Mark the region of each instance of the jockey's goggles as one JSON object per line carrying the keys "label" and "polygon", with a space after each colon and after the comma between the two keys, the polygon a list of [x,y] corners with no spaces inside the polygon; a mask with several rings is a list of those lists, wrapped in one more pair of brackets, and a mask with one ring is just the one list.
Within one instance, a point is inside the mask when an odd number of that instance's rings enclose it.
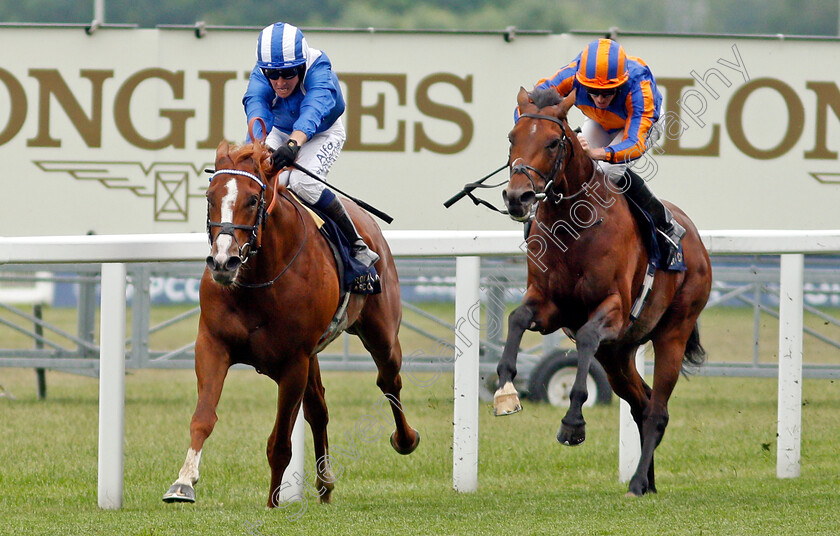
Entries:
{"label": "jockey's goggles", "polygon": [[285,80],[289,80],[294,78],[299,75],[299,70],[296,66],[292,68],[284,69],[272,69],[262,68],[261,70],[265,77],[271,80],[276,80],[280,78]]}
{"label": "jockey's goggles", "polygon": [[600,97],[610,97],[616,94],[618,90],[618,88],[603,89],[599,89],[587,88],[587,92],[591,98]]}

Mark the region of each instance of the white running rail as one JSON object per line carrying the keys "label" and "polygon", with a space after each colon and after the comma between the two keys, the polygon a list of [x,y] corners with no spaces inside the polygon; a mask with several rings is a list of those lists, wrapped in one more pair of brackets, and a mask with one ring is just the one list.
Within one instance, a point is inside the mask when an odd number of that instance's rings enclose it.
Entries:
{"label": "white running rail", "polygon": [[[208,252],[207,239],[203,233],[154,235],[107,235],[20,237],[0,237],[0,263],[102,263],[102,310],[102,332],[107,341],[102,341],[100,361],[100,411],[99,472],[98,500],[100,508],[115,509],[122,507],[123,482],[124,362],[125,332],[116,327],[125,325],[125,263],[138,262],[203,260]],[[779,361],[777,472],[779,478],[798,477],[800,470],[804,254],[840,254],[840,230],[793,231],[787,230],[702,231],[703,242],[712,254],[781,254]],[[456,310],[467,316],[476,303],[480,283],[476,257],[521,254],[525,251],[521,231],[384,231],[394,256],[407,257],[456,256],[459,265],[456,295]],[[454,335],[459,355],[456,365],[454,452],[470,455],[453,458],[453,485],[456,490],[466,492],[477,490],[478,416],[477,410],[478,360],[479,348],[477,330],[465,329]],[[628,480],[636,463],[632,450],[635,425],[625,416],[621,421],[620,479]]]}

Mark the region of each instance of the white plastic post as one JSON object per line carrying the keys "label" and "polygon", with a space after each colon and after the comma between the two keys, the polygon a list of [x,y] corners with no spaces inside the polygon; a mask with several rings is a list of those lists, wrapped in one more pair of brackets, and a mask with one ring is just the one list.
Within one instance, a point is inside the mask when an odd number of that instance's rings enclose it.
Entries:
{"label": "white plastic post", "polygon": [[98,482],[98,506],[103,509],[121,509],[123,498],[124,438],[125,373],[126,303],[126,265],[118,263],[107,263],[102,265],[101,277],[99,403]]}
{"label": "white plastic post", "polygon": [[479,376],[480,297],[479,293],[480,275],[480,257],[456,257],[456,284],[454,390],[453,470],[453,488],[459,492],[469,492],[476,491],[478,486],[478,420],[479,400],[478,396]]}
{"label": "white plastic post", "polygon": [[289,503],[305,499],[303,495],[304,491],[303,484],[306,476],[304,468],[305,439],[304,430],[304,424],[303,407],[301,405],[294,424],[291,437],[292,449],[292,455],[289,464],[284,472],[281,485],[280,498],[280,504],[285,503]]}
{"label": "white plastic post", "polygon": [[777,478],[794,478],[800,476],[802,393],[803,327],[803,316],[804,254],[786,254],[781,256],[780,295],[780,317],[779,340],[777,456]]}
{"label": "white plastic post", "polygon": [[[630,481],[638,465],[641,454],[640,438],[637,426],[631,415],[629,403],[620,399],[619,459],[619,481],[623,483]],[[645,368],[646,344],[638,348],[635,358],[635,368],[644,378]]]}

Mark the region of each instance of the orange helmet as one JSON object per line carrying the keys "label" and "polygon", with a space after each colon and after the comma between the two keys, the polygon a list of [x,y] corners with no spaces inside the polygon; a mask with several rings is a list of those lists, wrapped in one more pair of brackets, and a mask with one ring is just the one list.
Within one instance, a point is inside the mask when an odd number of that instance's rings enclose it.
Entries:
{"label": "orange helmet", "polygon": [[624,49],[619,43],[610,39],[603,38],[592,42],[582,51],[576,75],[578,82],[587,87],[599,89],[608,89],[616,87],[626,82],[629,76],[625,66],[626,56]]}

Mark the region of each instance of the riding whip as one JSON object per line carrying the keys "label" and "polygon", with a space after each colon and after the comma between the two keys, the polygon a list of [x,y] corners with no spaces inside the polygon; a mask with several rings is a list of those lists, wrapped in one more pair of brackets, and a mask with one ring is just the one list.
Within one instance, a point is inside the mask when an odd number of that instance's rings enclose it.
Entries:
{"label": "riding whip", "polygon": [[310,177],[324,184],[358,204],[362,208],[389,224],[393,222],[393,217],[379,210],[365,202],[346,193],[334,186],[328,183],[296,162],[292,162],[290,165],[296,169],[304,173]]}

